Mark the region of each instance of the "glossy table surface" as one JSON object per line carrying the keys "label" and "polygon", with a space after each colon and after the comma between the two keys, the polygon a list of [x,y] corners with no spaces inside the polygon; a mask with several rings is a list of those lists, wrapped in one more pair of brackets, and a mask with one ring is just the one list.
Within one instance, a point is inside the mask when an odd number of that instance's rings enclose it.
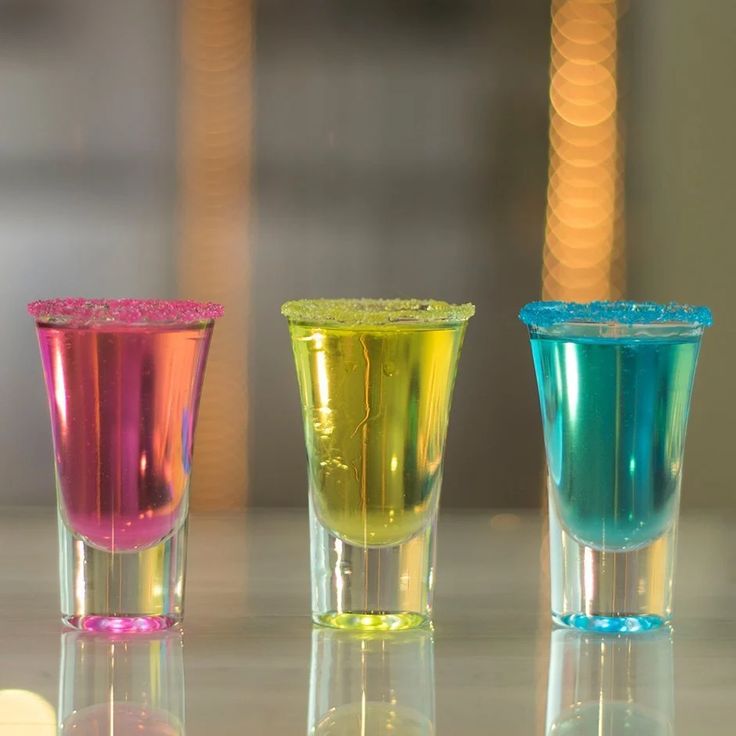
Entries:
{"label": "glossy table surface", "polygon": [[[305,511],[252,511],[245,514],[192,515],[186,617],[182,632],[138,638],[107,639],[62,630],[57,613],[55,517],[44,510],[8,509],[0,519],[0,735],[57,734],[181,734],[213,736],[232,734],[442,734],[599,734],[694,735],[736,732],[736,538],[732,535],[733,518],[723,514],[684,516],[681,524],[674,630],[625,638],[599,637],[552,629],[546,611],[547,590],[544,525],[537,515],[483,511],[441,515],[434,631],[360,637],[312,627],[307,613],[309,600],[307,519]],[[113,709],[115,727],[99,726]]]}

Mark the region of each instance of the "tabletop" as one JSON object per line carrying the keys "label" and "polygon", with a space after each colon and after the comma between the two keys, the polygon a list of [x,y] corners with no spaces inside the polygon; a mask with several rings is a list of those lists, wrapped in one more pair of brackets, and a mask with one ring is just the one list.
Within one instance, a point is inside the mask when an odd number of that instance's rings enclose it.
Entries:
{"label": "tabletop", "polygon": [[65,733],[97,735],[94,713],[116,706],[115,734],[214,736],[234,734],[389,734],[412,735],[537,734],[679,735],[734,734],[736,718],[736,539],[731,532],[733,518],[722,514],[684,515],[680,529],[673,629],[625,637],[597,636],[552,628],[548,613],[545,524],[540,514],[484,511],[440,514],[434,629],[359,636],[313,626],[310,621],[307,512],[286,510],[191,516],[186,617],[182,630],[155,635],[107,638],[63,629],[58,618],[55,515],[41,509],[5,509],[0,524],[0,735],[19,736]]}

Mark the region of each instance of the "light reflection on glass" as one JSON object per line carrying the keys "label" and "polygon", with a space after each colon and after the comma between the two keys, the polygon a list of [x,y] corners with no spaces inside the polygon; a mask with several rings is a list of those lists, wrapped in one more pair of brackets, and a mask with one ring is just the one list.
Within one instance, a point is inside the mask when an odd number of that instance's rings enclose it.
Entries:
{"label": "light reflection on glass", "polygon": [[55,387],[54,392],[54,397],[59,419],[59,428],[60,434],[66,434],[67,430],[67,394],[62,353],[57,351],[54,355],[53,366],[53,371]]}
{"label": "light reflection on glass", "polygon": [[573,344],[568,343],[564,345],[565,359],[565,378],[566,394],[569,405],[570,421],[573,426],[576,423],[579,399],[579,386],[580,382],[577,350]]}
{"label": "light reflection on glass", "polygon": [[110,734],[117,736],[185,736],[183,653],[182,634],[178,631],[164,631],[148,635],[104,635],[81,632],[70,632],[62,635],[58,720],[59,734],[79,736],[99,736]]}
{"label": "light reflection on glass", "polygon": [[324,336],[317,332],[313,337],[315,354],[316,370],[316,374],[318,386],[318,397],[320,410],[329,410],[330,399],[329,382],[329,373],[327,368],[326,357],[324,349]]}
{"label": "light reflection on glass", "polygon": [[313,631],[308,724],[307,736],[386,736],[390,733],[405,736],[435,736],[434,652],[431,632],[422,629],[403,632],[354,632],[314,627]]}
{"label": "light reflection on glass", "polygon": [[634,635],[593,634],[572,630],[554,630],[551,635],[551,642],[546,723],[546,736],[628,736],[633,733],[649,736],[671,736],[674,732],[673,639],[671,629],[666,629]]}

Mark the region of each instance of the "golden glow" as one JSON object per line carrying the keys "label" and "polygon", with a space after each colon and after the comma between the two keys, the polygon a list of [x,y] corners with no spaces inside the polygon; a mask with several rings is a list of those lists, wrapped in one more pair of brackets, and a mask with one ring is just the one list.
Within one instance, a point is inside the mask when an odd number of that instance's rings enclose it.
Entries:
{"label": "golden glow", "polygon": [[619,8],[617,0],[552,0],[550,107],[550,156],[543,272],[543,298],[582,301],[620,297],[623,291],[622,238],[621,222],[623,215],[621,148],[617,111],[617,24]]}
{"label": "golden glow", "polygon": [[0,732],[4,736],[56,736],[56,715],[54,707],[40,695],[29,690],[15,689],[0,690]]}
{"label": "golden glow", "polygon": [[179,241],[179,289],[183,297],[223,302],[226,315],[217,323],[204,383],[196,437],[196,461],[193,466],[193,507],[219,510],[244,505],[247,496],[247,371],[246,350],[248,319],[248,244],[251,107],[250,103],[252,20],[251,0],[184,0],[182,14],[181,169],[181,233]]}

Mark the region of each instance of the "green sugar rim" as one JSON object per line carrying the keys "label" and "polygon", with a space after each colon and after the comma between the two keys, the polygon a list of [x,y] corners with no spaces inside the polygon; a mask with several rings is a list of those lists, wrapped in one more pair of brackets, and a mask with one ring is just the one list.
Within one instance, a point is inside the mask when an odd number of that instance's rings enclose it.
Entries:
{"label": "green sugar rim", "polygon": [[292,322],[317,325],[368,326],[378,326],[398,324],[423,326],[428,325],[451,325],[465,322],[475,314],[475,306],[469,303],[457,305],[435,300],[403,299],[304,299],[284,303],[281,308],[281,314]]}

